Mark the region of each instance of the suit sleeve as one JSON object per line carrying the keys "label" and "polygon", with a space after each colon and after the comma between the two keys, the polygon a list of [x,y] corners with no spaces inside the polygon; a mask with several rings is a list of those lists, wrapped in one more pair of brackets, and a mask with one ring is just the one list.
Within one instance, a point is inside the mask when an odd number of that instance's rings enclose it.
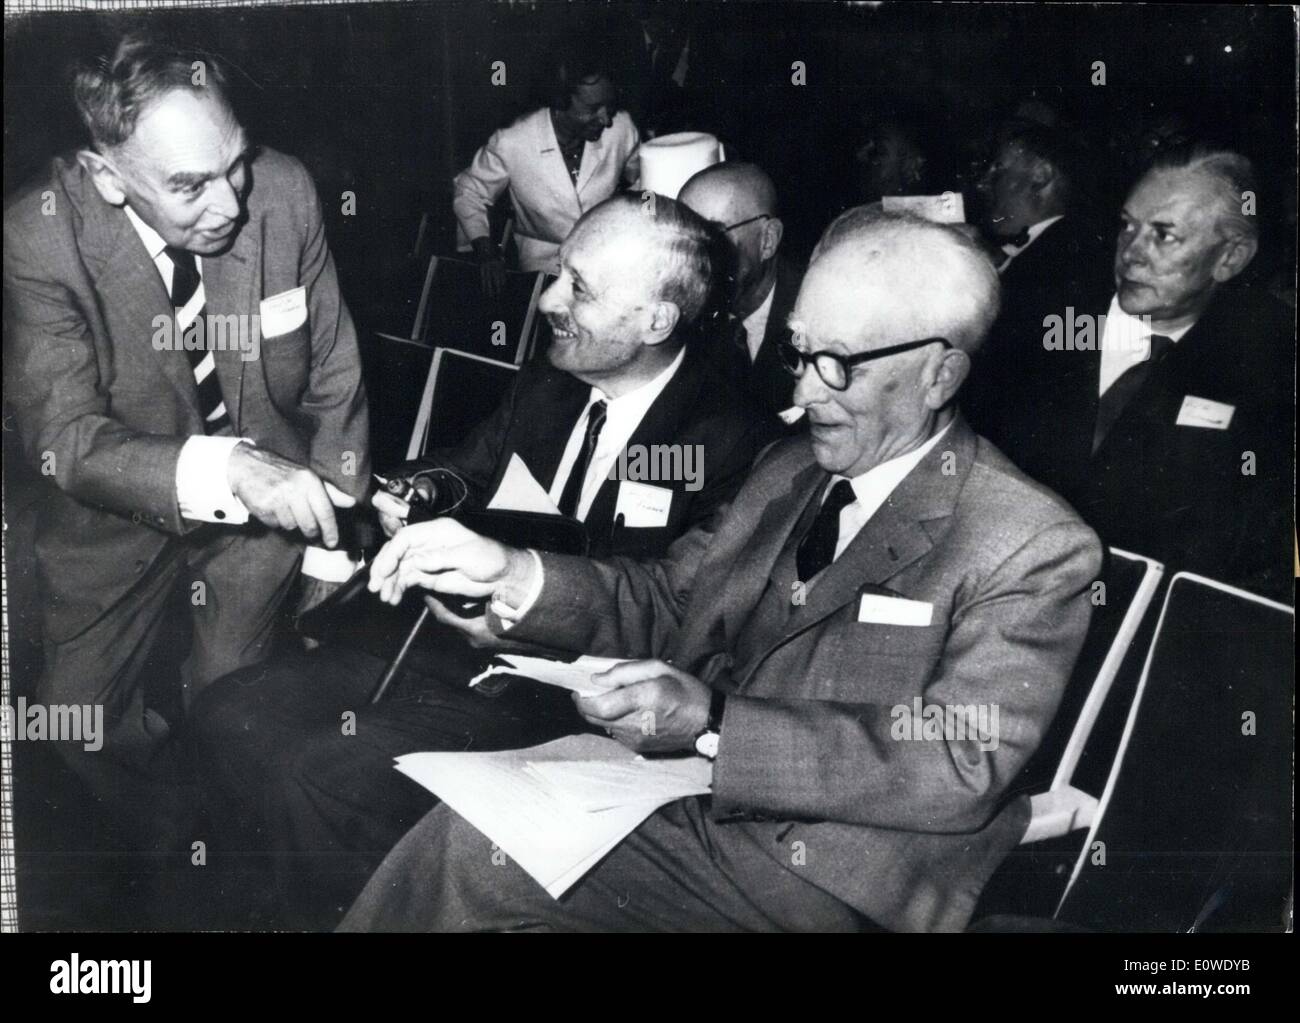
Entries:
{"label": "suit sleeve", "polygon": [[182,519],[175,493],[176,467],[185,438],[134,431],[110,415],[108,395],[101,385],[98,362],[90,328],[70,287],[58,280],[17,232],[6,231],[4,255],[4,308],[6,355],[6,388],[28,459],[63,491],[79,501],[126,515],[170,533],[183,534],[199,525]]}
{"label": "suit sleeve", "polygon": [[721,726],[721,746],[714,772],[714,805],[717,812],[758,811],[783,819],[814,819],[927,832],[976,831],[993,815],[1005,790],[1038,745],[1056,709],[1082,643],[1090,615],[1088,589],[1100,568],[1100,547],[1088,528],[1074,521],[1046,528],[1009,557],[956,614],[936,671],[922,693],[923,707],[985,709],[995,741],[955,737],[915,738],[907,717],[888,705],[730,697]]}
{"label": "suit sleeve", "polygon": [[614,657],[641,658],[666,656],[676,633],[698,569],[713,538],[714,518],[678,538],[664,558],[656,561],[637,561],[623,557],[600,560],[541,553],[545,583],[536,603],[509,627],[509,638],[535,642],[552,648]]}
{"label": "suit sleeve", "polygon": [[469,166],[454,178],[453,211],[467,239],[471,241],[490,235],[488,211],[509,185],[510,174],[502,152],[503,133],[497,130],[475,155]]}
{"label": "suit sleeve", "polygon": [[323,220],[314,186],[304,167],[298,166],[306,199],[307,216],[299,279],[307,290],[311,329],[311,361],[309,382],[300,407],[314,427],[310,443],[311,469],[360,501],[366,492],[370,478],[368,410],[355,325],[341,295],[334,261],[327,244]]}

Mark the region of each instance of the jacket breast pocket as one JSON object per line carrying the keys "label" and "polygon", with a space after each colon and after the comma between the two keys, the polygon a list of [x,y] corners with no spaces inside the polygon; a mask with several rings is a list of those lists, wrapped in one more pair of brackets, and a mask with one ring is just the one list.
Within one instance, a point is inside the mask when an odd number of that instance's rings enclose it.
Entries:
{"label": "jacket breast pocket", "polygon": [[947,623],[924,626],[906,626],[850,621],[838,629],[833,656],[837,666],[834,672],[827,673],[818,687],[823,697],[853,702],[892,703],[917,695],[933,673],[942,655],[949,631]]}
{"label": "jacket breast pocket", "polygon": [[307,387],[310,376],[311,337],[309,320],[284,333],[272,336],[262,335],[259,356],[262,365],[264,378],[272,401],[284,413],[297,413],[301,398]]}

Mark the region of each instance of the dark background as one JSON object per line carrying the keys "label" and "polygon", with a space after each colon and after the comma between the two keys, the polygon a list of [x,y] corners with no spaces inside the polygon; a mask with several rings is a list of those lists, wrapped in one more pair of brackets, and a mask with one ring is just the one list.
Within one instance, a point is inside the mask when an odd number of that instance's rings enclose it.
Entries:
{"label": "dark background", "polygon": [[[925,117],[930,146],[942,155],[951,187],[967,187],[995,126],[1023,98],[1036,94],[1058,106],[1091,144],[1100,212],[1107,220],[1130,175],[1124,165],[1126,134],[1142,111],[1171,110],[1258,160],[1265,183],[1260,222],[1274,243],[1294,232],[1295,94],[1294,22],[1289,7],[1178,5],[994,5],[703,2],[672,4],[691,31],[686,126],[716,133],[735,155],[756,160],[774,176],[785,205],[791,246],[806,253],[831,215],[854,203],[852,158],[863,118],[901,103]],[[318,180],[347,297],[363,326],[386,326],[382,288],[400,282],[399,261],[412,247],[421,212],[431,212],[437,245],[449,249],[451,181],[493,129],[539,104],[538,83],[567,43],[591,37],[617,67],[620,47],[639,35],[632,2],[452,2],[270,8],[177,10],[140,14],[52,14],[6,19],[4,184],[6,195],[55,153],[82,141],[64,81],[72,62],[109,51],[119,32],[138,27],[223,56],[233,67],[241,115],[257,139],[303,158]],[[337,196],[347,188],[357,193],[357,215],[343,218]],[[791,63],[799,59],[807,67],[807,85],[791,85]],[[507,85],[491,85],[491,64],[506,63]],[[1106,62],[1106,85],[1090,85],[1095,60]],[[1276,243],[1260,261],[1271,268],[1279,259]]]}

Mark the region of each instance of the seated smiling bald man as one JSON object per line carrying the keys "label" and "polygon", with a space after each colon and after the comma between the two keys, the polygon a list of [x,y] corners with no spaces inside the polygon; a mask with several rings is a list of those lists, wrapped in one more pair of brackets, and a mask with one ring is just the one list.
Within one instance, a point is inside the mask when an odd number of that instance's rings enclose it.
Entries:
{"label": "seated smiling bald man", "polygon": [[[495,629],[580,651],[638,659],[608,672],[615,691],[575,701],[580,713],[630,748],[649,753],[696,752],[714,758],[712,796],[683,799],[658,810],[558,901],[513,863],[494,864],[490,840],[443,805],[427,816],[395,847],[344,919],[343,930],[832,930],[874,926],[911,931],[962,929],[990,872],[1020,838],[1028,820],[1028,798],[1003,796],[1049,726],[1090,620],[1088,589],[1101,565],[1100,543],[1067,505],[1023,474],[967,426],[953,402],[998,305],[997,277],[985,256],[954,230],[907,216],[853,210],[835,222],[816,250],[792,315],[796,342],[784,351],[797,374],[795,402],[808,411],[809,435],[779,442],[761,460],[715,529],[690,533],[658,562],[582,559],[508,549],[445,519],[411,526],[396,535],[374,561],[371,586],[390,601],[414,585],[491,598]],[[992,728],[944,728],[938,736],[898,725],[917,705],[981,715]],[[656,727],[642,734],[647,711]]]}

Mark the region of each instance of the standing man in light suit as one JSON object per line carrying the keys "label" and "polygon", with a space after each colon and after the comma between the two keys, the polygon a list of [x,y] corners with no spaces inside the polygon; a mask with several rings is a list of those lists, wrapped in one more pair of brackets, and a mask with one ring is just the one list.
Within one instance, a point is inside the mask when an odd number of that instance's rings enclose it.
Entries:
{"label": "standing man in light suit", "polygon": [[[654,813],[557,902],[516,864],[493,864],[490,840],[444,806],[430,813],[394,848],[344,920],[343,929],[803,930],[856,928],[865,919],[892,930],[951,930],[964,928],[983,884],[1028,823],[1028,798],[1005,796],[1055,713],[1087,628],[1101,546],[1066,504],[1025,476],[965,424],[953,401],[997,308],[997,275],[976,245],[951,228],[903,215],[852,211],[833,225],[815,253],[792,314],[794,341],[781,349],[797,378],[794,401],[808,412],[809,433],[771,448],[719,521],[685,536],[659,561],[591,560],[508,549],[446,519],[405,527],[374,560],[370,586],[390,601],[412,586],[491,597],[496,631],[577,651],[636,659],[605,674],[614,691],[575,701],[582,716],[639,752],[693,751],[714,759],[712,797],[680,800]],[[940,711],[984,708],[999,721],[986,742],[962,729],[924,736],[897,723],[917,705]]]}
{"label": "standing man in light suit", "polygon": [[[180,643],[192,623],[193,646],[183,670],[181,708],[213,679],[268,655],[279,608],[296,581],[306,538],[334,549],[340,540],[335,513],[363,496],[368,480],[368,417],[354,326],[342,301],[313,185],[302,165],[285,155],[252,147],[229,105],[221,70],[214,60],[127,37],[111,58],[79,73],[73,90],[92,143],[15,197],[6,209],[4,235],[6,389],[27,456],[52,482],[37,531],[37,564],[43,588],[44,671],[37,697],[45,704],[103,705],[108,729],[103,751],[90,756],[74,742],[59,746],[97,797],[165,842],[186,817],[171,765],[170,723],[145,703],[142,667],[162,645]],[[345,553],[314,548],[315,574],[346,578]],[[328,582],[303,588],[306,600],[317,599]]]}
{"label": "standing man in light suit", "polygon": [[558,272],[559,247],[583,214],[638,178],[639,132],[628,113],[618,110],[616,88],[609,74],[592,61],[572,60],[565,64],[552,102],[495,132],[455,181],[453,207],[463,248],[467,244],[482,265],[485,291],[495,295],[503,272],[502,256],[489,234],[488,210],[508,188],[513,205],[521,270]]}

